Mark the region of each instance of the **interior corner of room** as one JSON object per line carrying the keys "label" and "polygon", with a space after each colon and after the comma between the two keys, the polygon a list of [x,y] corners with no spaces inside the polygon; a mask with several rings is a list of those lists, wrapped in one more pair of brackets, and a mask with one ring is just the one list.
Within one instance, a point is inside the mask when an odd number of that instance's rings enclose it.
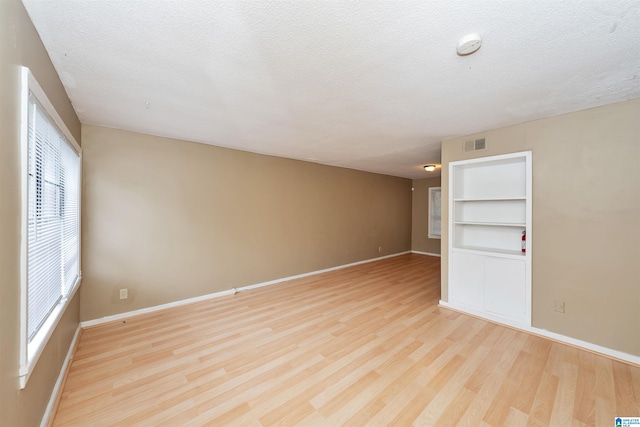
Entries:
{"label": "interior corner of room", "polygon": [[[436,176],[421,169],[429,159],[411,158],[421,147],[408,149],[413,176],[382,173],[383,156],[370,162],[380,169],[363,170],[355,160],[347,167],[255,152],[171,137],[82,122],[68,94],[75,89],[72,76],[58,73],[46,48],[21,0],[0,1],[0,222],[0,396],[0,413],[7,425],[35,426],[46,420],[83,324],[89,325],[253,287],[270,285],[284,280],[411,252],[441,258],[441,306],[467,312],[636,364],[640,363],[640,105],[638,88],[628,97],[561,114],[545,114],[554,108],[545,104],[537,118],[486,129],[479,127],[467,135],[453,132],[444,136]],[[21,209],[20,66],[29,68],[82,150],[81,253],[82,284],[67,305],[24,389],[19,386],[21,301]],[[473,303],[474,296],[485,295],[484,283],[474,282],[473,295],[452,292],[452,262],[461,253],[465,270],[486,272],[486,263],[527,260],[514,268],[523,272],[523,293],[516,296],[526,309],[524,315]],[[529,159],[523,183],[530,189],[517,194],[477,193],[455,196],[453,170],[488,158],[495,163],[514,155]],[[430,189],[441,188],[441,236],[430,233]],[[502,172],[473,179],[475,183],[514,182],[521,178]],[[487,237],[494,246],[485,254],[480,242],[498,228],[498,237]],[[506,215],[499,225],[484,215]],[[555,88],[540,96],[553,103]],[[347,123],[340,123],[337,132],[352,127]],[[312,128],[308,134],[320,133],[322,129]],[[442,108],[456,114],[448,103]],[[401,156],[396,164],[409,162]]]}

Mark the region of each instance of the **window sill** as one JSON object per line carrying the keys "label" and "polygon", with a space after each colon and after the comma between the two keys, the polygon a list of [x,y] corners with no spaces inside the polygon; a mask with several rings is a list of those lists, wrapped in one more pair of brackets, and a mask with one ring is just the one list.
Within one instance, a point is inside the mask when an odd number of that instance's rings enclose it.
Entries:
{"label": "window sill", "polygon": [[25,388],[30,376],[34,369],[51,336],[55,330],[58,324],[70,302],[74,297],[80,286],[82,278],[79,276],[74,284],[72,289],[67,298],[62,299],[54,309],[31,342],[27,345],[27,359],[26,364],[20,367],[20,390]]}

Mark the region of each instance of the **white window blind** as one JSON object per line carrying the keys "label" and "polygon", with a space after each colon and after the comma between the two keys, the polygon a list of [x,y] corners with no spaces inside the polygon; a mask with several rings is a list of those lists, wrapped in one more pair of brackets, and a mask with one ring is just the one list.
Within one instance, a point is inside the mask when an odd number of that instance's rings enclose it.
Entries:
{"label": "white window blind", "polygon": [[429,190],[429,202],[428,233],[428,237],[432,238],[441,239],[441,187],[430,187]]}
{"label": "white window blind", "polygon": [[62,134],[31,92],[29,98],[28,146],[28,194],[27,293],[27,321],[28,339],[30,343],[49,315],[62,299],[68,295],[79,275],[79,157],[66,141]]}
{"label": "white window blind", "polygon": [[80,283],[80,206],[81,184],[81,149],[40,86],[26,67],[22,67],[21,104],[21,185],[22,193],[21,262],[20,381],[20,387],[24,388],[39,358]]}

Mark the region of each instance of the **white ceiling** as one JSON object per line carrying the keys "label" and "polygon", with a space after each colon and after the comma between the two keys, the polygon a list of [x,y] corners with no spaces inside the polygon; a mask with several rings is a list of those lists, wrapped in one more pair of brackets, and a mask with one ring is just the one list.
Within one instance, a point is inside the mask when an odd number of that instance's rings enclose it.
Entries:
{"label": "white ceiling", "polygon": [[[82,123],[105,126],[409,178],[429,177],[421,165],[440,162],[440,140],[503,126],[640,97],[640,0],[574,1],[542,0],[301,1],[125,0],[23,0],[27,10],[46,47]],[[459,38],[474,31],[483,35],[482,49],[466,58],[455,55]]]}

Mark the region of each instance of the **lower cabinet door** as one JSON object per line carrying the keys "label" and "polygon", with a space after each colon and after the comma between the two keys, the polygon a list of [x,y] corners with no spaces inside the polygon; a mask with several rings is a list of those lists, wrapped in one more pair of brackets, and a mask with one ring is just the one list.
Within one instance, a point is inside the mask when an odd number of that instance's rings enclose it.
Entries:
{"label": "lower cabinet door", "polygon": [[452,302],[461,304],[481,310],[484,310],[484,297],[483,293],[485,270],[485,256],[464,253],[452,252],[451,286],[449,286],[450,298]]}
{"label": "lower cabinet door", "polygon": [[527,314],[526,307],[526,265],[524,260],[519,260],[490,257],[486,257],[485,262],[485,310],[489,312],[521,322],[525,323]]}

